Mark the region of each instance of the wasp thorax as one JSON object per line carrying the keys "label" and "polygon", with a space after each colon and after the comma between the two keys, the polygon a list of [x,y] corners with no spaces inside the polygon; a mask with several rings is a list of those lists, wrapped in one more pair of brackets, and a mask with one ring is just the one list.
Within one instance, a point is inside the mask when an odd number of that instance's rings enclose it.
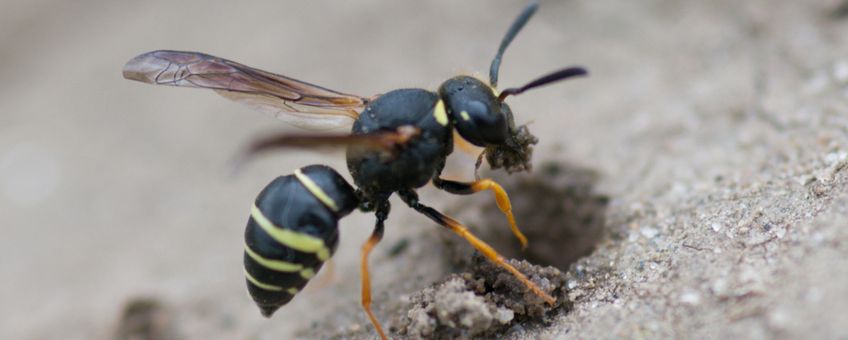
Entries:
{"label": "wasp thorax", "polygon": [[457,76],[444,82],[439,89],[439,95],[445,103],[445,107],[460,135],[472,144],[479,146],[497,145],[504,144],[508,138],[509,124],[502,104],[497,98],[491,86],[475,78],[468,76]]}

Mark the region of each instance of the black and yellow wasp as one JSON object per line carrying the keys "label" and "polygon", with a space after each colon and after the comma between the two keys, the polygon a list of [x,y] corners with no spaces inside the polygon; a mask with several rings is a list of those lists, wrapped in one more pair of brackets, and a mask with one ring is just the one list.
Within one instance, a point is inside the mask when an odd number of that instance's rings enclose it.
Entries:
{"label": "black and yellow wasp", "polygon": [[372,234],[363,246],[361,256],[362,305],[380,336],[386,337],[371,308],[368,254],[381,239],[390,208],[389,197],[395,193],[410,207],[462,237],[489,259],[512,274],[534,293],[549,303],[556,301],[507,262],[495,250],[472,234],[459,222],[420,202],[415,190],[431,182],[438,188],[454,194],[465,195],[490,189],[523,247],[528,242],[517,227],[506,192],[491,179],[462,182],[444,179],[441,175],[447,157],[453,150],[453,130],[472,144],[483,147],[488,154],[511,152],[523,157],[530,152],[515,141],[520,128],[515,126],[512,110],[504,101],[508,96],[570,77],[586,75],[587,71],[579,67],[570,67],[548,74],[517,88],[497,90],[498,70],[505,49],[539,7],[535,2],[527,6],[507,31],[491,64],[489,83],[464,74],[447,80],[435,91],[420,89],[401,89],[368,98],[339,92],[202,53],[160,50],[141,54],[128,62],[122,71],[125,78],[152,84],[212,89],[224,97],[271,113],[296,126],[311,129],[325,129],[354,123],[349,135],[314,134],[273,136],[255,141],[245,155],[275,148],[297,146],[341,145],[347,147],[347,166],[357,188],[351,186],[338,172],[324,165],[310,165],[273,180],[258,196],[252,208],[245,234],[244,265],[248,290],[264,315],[269,317],[298,293],[332,255],[338,244],[338,221],[356,209],[376,214],[376,225]]}

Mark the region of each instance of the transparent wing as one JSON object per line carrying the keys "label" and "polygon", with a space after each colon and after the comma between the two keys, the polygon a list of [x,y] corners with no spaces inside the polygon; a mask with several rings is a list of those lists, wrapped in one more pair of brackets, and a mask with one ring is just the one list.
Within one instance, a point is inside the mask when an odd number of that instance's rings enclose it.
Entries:
{"label": "transparent wing", "polygon": [[291,78],[257,69],[231,61],[202,53],[160,50],[142,54],[130,60],[123,68],[123,76],[127,79],[153,84],[211,89],[231,100],[245,104],[263,112],[269,113],[293,125],[303,128],[315,130],[324,130],[349,125],[356,119],[369,100],[362,97],[338,92]]}

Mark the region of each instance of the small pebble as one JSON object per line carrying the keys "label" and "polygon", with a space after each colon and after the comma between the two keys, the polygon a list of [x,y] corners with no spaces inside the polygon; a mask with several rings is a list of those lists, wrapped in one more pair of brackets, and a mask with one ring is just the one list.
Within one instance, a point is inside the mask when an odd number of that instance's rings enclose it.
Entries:
{"label": "small pebble", "polygon": [[723,278],[720,278],[713,281],[710,288],[715,295],[720,295],[718,296],[725,295],[727,292],[727,288],[728,284],[727,280]]}
{"label": "small pebble", "polygon": [[723,226],[719,223],[717,222],[713,222],[711,225],[711,227],[714,232],[718,232],[722,230]]}
{"label": "small pebble", "polygon": [[641,227],[640,232],[644,237],[649,239],[653,238],[658,235],[659,231],[657,229],[650,227]]}
{"label": "small pebble", "polygon": [[698,291],[692,290],[685,290],[680,296],[680,302],[690,305],[695,306],[699,304],[700,304],[701,298],[700,294]]}

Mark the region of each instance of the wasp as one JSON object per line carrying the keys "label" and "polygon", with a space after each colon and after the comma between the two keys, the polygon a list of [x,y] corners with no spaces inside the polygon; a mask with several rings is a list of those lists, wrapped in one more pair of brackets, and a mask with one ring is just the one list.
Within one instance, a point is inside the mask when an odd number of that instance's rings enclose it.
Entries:
{"label": "wasp", "polygon": [[515,127],[513,114],[505,99],[530,89],[589,73],[582,67],[567,67],[540,77],[520,87],[497,90],[498,71],[505,50],[539,7],[537,2],[531,2],[520,14],[507,31],[491,64],[488,83],[472,76],[460,75],[447,80],[435,91],[415,88],[401,89],[370,97],[351,95],[202,53],[162,50],[145,53],[130,60],[122,69],[125,78],[151,84],[212,89],[222,96],[272,114],[293,125],[311,130],[323,130],[352,124],[351,133],[343,135],[324,133],[274,135],[255,140],[244,154],[248,156],[271,149],[289,147],[345,146],[347,165],[355,187],[332,168],[322,165],[310,165],[275,179],[262,190],[252,206],[245,233],[244,269],[248,291],[264,316],[269,317],[298,293],[334,253],[339,240],[338,221],[355,210],[375,213],[375,228],[361,250],[361,303],[376,331],[384,340],[386,336],[372,309],[368,257],[374,246],[381,240],[390,210],[389,197],[396,193],[406,205],[460,236],[490,260],[513,275],[529,290],[552,305],[556,300],[508,263],[490,246],[475,236],[460,222],[420,202],[416,190],[431,181],[435,187],[452,194],[467,195],[486,190],[493,192],[499,207],[522,246],[526,248],[527,240],[517,226],[507,194],[499,184],[489,178],[463,182],[441,178],[446,159],[453,151],[453,131],[472,144],[483,148],[490,162],[510,163],[529,162],[530,145],[519,141],[521,134],[527,134],[526,127]]}

